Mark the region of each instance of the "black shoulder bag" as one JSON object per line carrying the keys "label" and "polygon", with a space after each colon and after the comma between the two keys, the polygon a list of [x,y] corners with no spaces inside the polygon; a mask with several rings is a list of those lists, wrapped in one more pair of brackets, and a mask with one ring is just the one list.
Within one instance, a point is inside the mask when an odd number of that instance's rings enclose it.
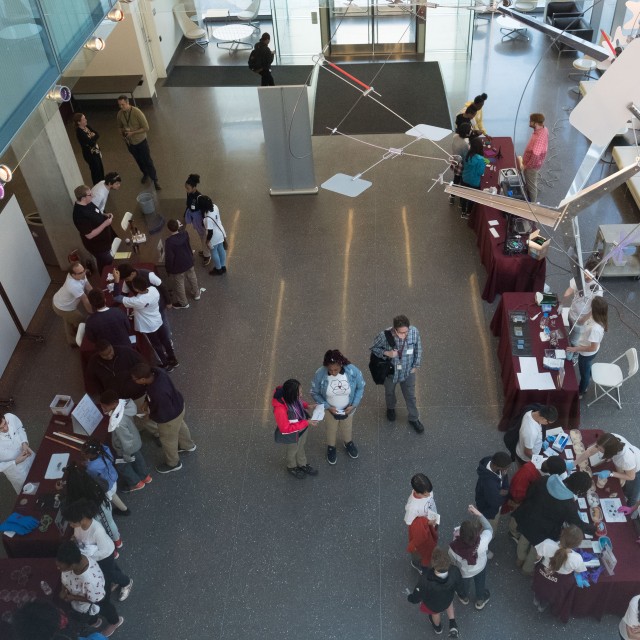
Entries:
{"label": "black shoulder bag", "polygon": [[[386,357],[379,358],[372,351],[370,355],[369,367],[373,380],[376,385],[383,385],[387,376],[393,374],[393,363]],[[389,330],[385,330],[385,334],[389,348],[389,350],[395,350],[396,348],[392,332]]]}

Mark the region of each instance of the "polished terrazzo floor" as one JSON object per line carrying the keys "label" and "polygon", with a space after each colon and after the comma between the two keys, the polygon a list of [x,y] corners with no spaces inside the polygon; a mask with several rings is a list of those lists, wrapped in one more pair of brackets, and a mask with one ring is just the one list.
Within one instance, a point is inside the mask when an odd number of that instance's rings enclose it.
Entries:
{"label": "polished terrazzo floor", "polygon": [[[431,635],[427,618],[406,601],[402,591],[417,581],[408,561],[403,513],[411,476],[420,470],[431,477],[442,518],[441,535],[444,544],[472,501],[478,459],[502,447],[496,426],[502,405],[495,341],[487,328],[495,307],[479,299],[485,277],[472,234],[439,188],[428,191],[443,163],[400,158],[383,164],[369,175],[374,187],[353,201],[323,190],[316,196],[269,197],[258,98],[254,89],[160,89],[155,105],[144,107],[152,128],[150,140],[162,186],[158,206],[166,219],[183,214],[183,182],[190,171],[202,174],[201,190],[218,203],[231,245],[226,278],[212,278],[200,267],[197,275],[207,290],[199,303],[170,315],[180,367],[171,375],[187,400],[187,420],[199,449],[185,458],[182,472],[154,478],[152,486],[126,498],[134,514],[123,525],[125,544],[120,563],[137,582],[130,598],[119,609],[127,621],[115,638],[261,639],[290,638],[407,640]],[[419,436],[407,425],[401,402],[395,425],[385,421],[383,393],[369,381],[353,429],[361,457],[352,461],[340,450],[336,467],[326,465],[323,427],[311,433],[307,449],[310,463],[321,469],[318,477],[297,481],[284,473],[283,451],[273,443],[270,394],[287,377],[298,377],[306,390],[326,348],[339,348],[365,372],[371,340],[398,313],[405,313],[422,332],[425,354],[416,392],[426,434]],[[565,193],[587,144],[568,124],[566,110],[577,102],[570,90],[571,57],[544,52],[548,43],[535,33],[530,43],[501,43],[495,28],[480,26],[471,64],[442,63],[452,111],[465,97],[487,91],[486,124],[491,135],[514,135],[520,150],[527,140],[526,113],[543,110],[554,133],[552,148],[556,156],[541,200],[555,204]],[[461,638],[613,638],[618,620],[572,620],[565,628],[532,607],[530,586],[515,568],[515,548],[502,529],[487,577],[492,600],[482,612],[456,605]],[[83,393],[78,355],[65,346],[61,322],[49,310],[53,284],[32,329],[46,335],[45,345],[22,342],[0,384],[0,395],[14,395],[17,413],[34,435],[43,432],[51,396],[61,391],[77,398]],[[119,169],[125,181],[110,205],[117,214],[132,208],[139,189],[138,172],[115,132],[116,106],[91,110],[89,123],[101,132],[106,169]],[[601,358],[611,359],[637,342],[639,320],[622,306],[640,311],[635,280],[605,280],[614,307]],[[373,163],[380,153],[344,138],[314,138],[314,157],[318,184],[339,170],[352,175]],[[640,443],[637,424],[640,390],[636,379],[624,389],[622,411],[603,401],[583,412],[583,427],[612,429]],[[624,187],[583,213],[583,243],[589,247],[600,222],[637,222],[639,215]],[[554,291],[563,291],[569,279],[563,254],[553,252],[547,280]],[[0,515],[8,515],[13,497],[9,484],[1,478]],[[520,95],[539,55],[545,56],[524,95],[517,123],[514,119]],[[402,136],[374,136],[366,139],[389,148],[402,144]],[[144,452],[154,461],[158,450],[147,444]]]}

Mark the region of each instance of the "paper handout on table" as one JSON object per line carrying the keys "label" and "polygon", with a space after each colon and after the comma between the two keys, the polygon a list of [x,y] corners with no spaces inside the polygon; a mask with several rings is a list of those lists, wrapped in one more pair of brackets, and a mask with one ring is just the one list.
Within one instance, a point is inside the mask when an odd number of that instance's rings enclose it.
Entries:
{"label": "paper handout on table", "polygon": [[536,374],[539,373],[537,362],[537,358],[533,357],[519,357],[520,370],[523,374],[534,373]]}
{"label": "paper handout on table", "polygon": [[550,373],[546,372],[547,373],[517,373],[518,382],[521,390],[528,390],[532,389],[543,390],[549,390],[556,389],[556,387]]}
{"label": "paper handout on table", "polygon": [[65,468],[67,465],[70,457],[70,453],[57,453],[52,454],[51,459],[44,476],[45,479],[59,479],[63,477]]}
{"label": "paper handout on table", "polygon": [[316,421],[320,421],[324,419],[325,412],[325,408],[323,404],[317,404],[314,410],[312,415],[311,420]]}
{"label": "paper handout on table", "polygon": [[620,498],[600,498],[600,505],[606,522],[626,522],[626,518],[624,514],[617,511],[622,505]]}
{"label": "paper handout on table", "polygon": [[489,230],[492,236],[497,239],[498,237],[499,239],[499,234],[494,227],[490,227],[490,230]]}
{"label": "paper handout on table", "polygon": [[498,220],[493,219],[495,220],[490,220],[488,221],[488,225],[491,227],[497,226],[499,224]]}

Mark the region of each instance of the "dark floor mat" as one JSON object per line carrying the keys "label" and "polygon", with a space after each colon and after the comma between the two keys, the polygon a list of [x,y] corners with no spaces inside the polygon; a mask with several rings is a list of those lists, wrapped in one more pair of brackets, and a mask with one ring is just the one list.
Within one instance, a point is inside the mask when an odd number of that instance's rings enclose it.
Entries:
{"label": "dark floor mat", "polygon": [[[250,70],[247,66],[175,66],[165,81],[164,87],[225,87],[260,86],[260,76]],[[276,85],[293,85],[306,83],[313,67],[309,65],[290,65],[271,68]]]}
{"label": "dark floor mat", "polygon": [[[366,84],[371,84],[381,97],[374,94],[377,99],[412,124],[426,124],[451,129],[451,122],[443,80],[438,62],[387,63],[377,77],[372,81],[382,64],[340,64],[344,70]],[[314,119],[314,135],[329,135],[329,128],[338,127],[340,132],[351,134],[373,134],[406,132],[411,126],[369,98],[363,98],[353,107],[361,93],[322,68],[319,73]],[[340,125],[342,120],[352,107],[353,109]]]}

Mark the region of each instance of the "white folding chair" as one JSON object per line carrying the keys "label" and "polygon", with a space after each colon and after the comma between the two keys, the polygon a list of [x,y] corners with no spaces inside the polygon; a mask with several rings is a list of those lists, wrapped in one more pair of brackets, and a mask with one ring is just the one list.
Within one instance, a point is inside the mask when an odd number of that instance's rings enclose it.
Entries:
{"label": "white folding chair", "polygon": [[[586,406],[590,406],[606,395],[610,397],[618,406],[621,410],[620,392],[620,388],[624,382],[628,380],[637,373],[639,367],[637,349],[631,348],[611,363],[596,363],[592,365],[592,378],[595,384],[595,399]],[[628,366],[628,372],[625,378],[621,367],[614,363],[626,357]],[[617,394],[617,399],[610,394],[614,389]]]}
{"label": "white folding chair", "polygon": [[87,324],[83,322],[78,325],[78,327],[75,340],[78,347],[81,347],[85,333],[86,325]]}

